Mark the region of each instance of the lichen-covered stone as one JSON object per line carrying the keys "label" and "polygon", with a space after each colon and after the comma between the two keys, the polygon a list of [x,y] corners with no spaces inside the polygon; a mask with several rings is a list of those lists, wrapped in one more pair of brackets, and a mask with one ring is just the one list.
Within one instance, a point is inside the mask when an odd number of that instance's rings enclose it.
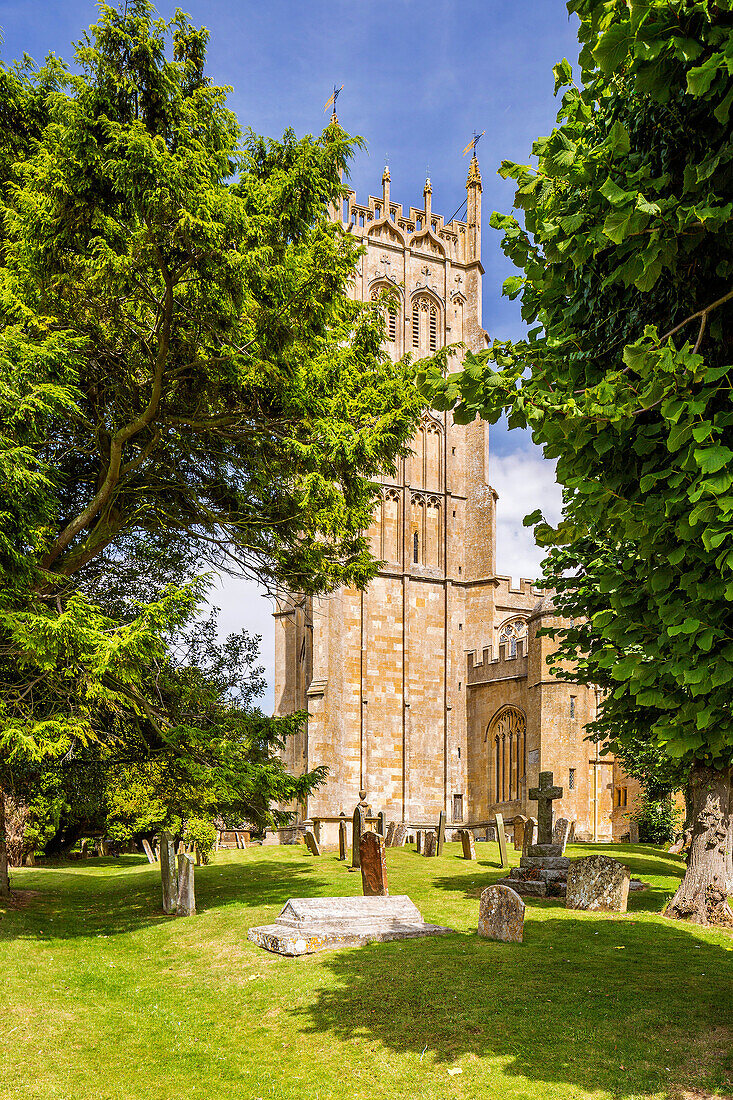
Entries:
{"label": "lichen-covered stone", "polygon": [[593,855],[572,862],[567,877],[566,908],[582,910],[626,912],[630,878],[628,868],[611,858],[603,855]]}
{"label": "lichen-covered stone", "polygon": [[360,861],[364,896],[388,896],[385,849],[383,837],[379,833],[367,832],[362,835],[360,842]]}
{"label": "lichen-covered stone", "polygon": [[314,834],[310,829],[305,832],[305,843],[310,853],[315,856],[321,856],[321,851],[320,846]]}
{"label": "lichen-covered stone", "polygon": [[486,888],[481,894],[479,911],[478,928],[479,936],[503,942],[522,942],[525,906],[519,894],[512,888],[506,885],[493,885]]}
{"label": "lichen-covered stone", "polygon": [[520,861],[520,867],[524,868],[537,867],[541,867],[550,870],[554,870],[567,871],[571,862],[569,858],[560,856],[548,857],[521,856]]}

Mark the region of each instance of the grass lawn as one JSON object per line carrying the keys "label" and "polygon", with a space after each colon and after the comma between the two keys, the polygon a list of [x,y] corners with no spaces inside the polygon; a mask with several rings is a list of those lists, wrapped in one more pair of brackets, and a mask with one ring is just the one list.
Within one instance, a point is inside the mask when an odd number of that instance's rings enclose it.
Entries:
{"label": "grass lawn", "polygon": [[653,889],[632,894],[626,916],[568,912],[561,901],[528,899],[524,945],[507,945],[481,940],[475,934],[480,890],[500,876],[496,844],[478,843],[476,864],[459,859],[460,845],[448,843],[441,858],[425,859],[410,849],[388,850],[390,892],[410,894],[428,921],[455,927],[456,936],[373,945],[290,960],[267,953],[246,941],[248,927],[271,921],[289,896],[359,894],[360,875],[347,873],[332,853],[313,859],[302,846],[220,853],[213,865],[196,871],[197,917],[176,920],[160,915],[159,871],[137,856],[52,865],[13,872],[15,889],[38,892],[17,908],[0,909],[1,1098],[51,1100],[229,1100],[329,1100],[360,1095],[374,1100],[641,1098],[698,1100],[732,1093],[733,937],[663,920],[658,914],[682,873],[682,861],[649,846],[569,846],[570,857],[602,851],[626,862]]}

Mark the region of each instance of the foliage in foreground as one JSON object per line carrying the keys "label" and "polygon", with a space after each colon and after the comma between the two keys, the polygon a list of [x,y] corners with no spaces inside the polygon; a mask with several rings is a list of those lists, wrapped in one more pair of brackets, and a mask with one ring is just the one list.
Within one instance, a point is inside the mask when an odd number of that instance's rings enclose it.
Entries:
{"label": "foliage in foreground", "polygon": [[522,272],[506,281],[504,293],[521,296],[523,318],[533,326],[524,341],[494,344],[479,356],[468,355],[463,372],[444,378],[434,366],[424,371],[424,388],[431,401],[465,422],[480,414],[493,422],[508,409],[510,426],[528,426],[547,457],[557,459],[557,478],[564,488],[564,518],[555,531],[533,514],[537,539],[550,548],[544,580],[558,590],[557,606],[565,618],[558,658],[576,661],[576,676],[607,691],[596,733],[619,753],[643,741],[688,777],[695,818],[689,871],[668,913],[702,921],[731,918],[724,896],[733,883],[729,841],[733,728],[733,426],[731,335],[733,316],[733,155],[729,118],[733,100],[733,14],[731,4],[666,0],[573,0],[567,6],[580,17],[581,83],[576,87],[567,60],[555,67],[556,92],[565,88],[555,130],[533,146],[537,167],[504,162],[500,173],[517,181],[515,205],[524,211],[524,227],[514,215],[493,215],[492,224],[503,232],[503,249]]}

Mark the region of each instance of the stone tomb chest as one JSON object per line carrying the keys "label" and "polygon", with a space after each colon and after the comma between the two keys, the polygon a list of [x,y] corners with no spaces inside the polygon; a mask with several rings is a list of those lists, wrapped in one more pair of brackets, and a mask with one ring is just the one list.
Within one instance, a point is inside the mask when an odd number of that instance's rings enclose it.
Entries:
{"label": "stone tomb chest", "polygon": [[249,929],[248,938],[260,947],[286,956],[296,956],[340,947],[357,946],[370,942],[412,938],[430,935],[440,935],[452,933],[454,929],[425,923],[418,909],[406,895],[309,898],[296,898],[288,901],[273,924]]}

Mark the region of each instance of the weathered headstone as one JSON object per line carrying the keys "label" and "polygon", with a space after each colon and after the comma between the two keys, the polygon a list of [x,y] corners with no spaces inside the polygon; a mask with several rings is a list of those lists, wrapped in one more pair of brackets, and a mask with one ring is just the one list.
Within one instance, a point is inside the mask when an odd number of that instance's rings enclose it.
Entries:
{"label": "weathered headstone", "polygon": [[418,854],[422,854],[423,846],[423,830],[417,830],[416,835],[416,850]]}
{"label": "weathered headstone", "polygon": [[538,805],[537,815],[538,827],[537,843],[541,845],[552,844],[553,819],[552,814],[552,801],[561,798],[563,794],[563,788],[553,785],[553,772],[545,771],[539,774],[539,787],[529,789],[528,796],[530,800],[537,801]]}
{"label": "weathered headstone", "polygon": [[533,846],[536,842],[537,826],[537,822],[535,818],[531,817],[526,820],[524,827],[524,833],[522,850],[524,855],[528,855],[528,849]]}
{"label": "weathered headstone", "polygon": [[516,891],[505,885],[494,885],[486,888],[481,894],[479,911],[478,930],[479,936],[504,942],[522,942],[525,907],[524,903]]}
{"label": "weathered headstone", "polygon": [[437,832],[436,855],[438,856],[442,855],[443,847],[445,839],[445,811],[441,811],[439,815],[439,819]]}
{"label": "weathered headstone", "polygon": [[513,820],[513,844],[515,850],[523,850],[524,840],[525,826],[528,820],[524,815],[516,815]]}
{"label": "weathered headstone", "polygon": [[426,830],[424,833],[423,850],[422,854],[426,857],[432,857],[437,855],[437,839],[435,831],[431,830]]}
{"label": "weathered headstone", "polygon": [[360,858],[363,894],[365,896],[388,896],[388,890],[384,841],[381,834],[368,831],[363,834],[360,843]]}
{"label": "weathered headstone", "polygon": [[360,842],[362,834],[365,830],[365,821],[369,808],[366,802],[366,789],[360,790],[360,800],[354,811],[353,818],[352,857],[352,870],[360,867]]}
{"label": "weathered headstone", "polygon": [[384,811],[380,811],[377,816],[377,823],[376,830],[378,834],[384,838],[386,838],[387,832],[387,828],[386,815]]}
{"label": "weathered headstone", "polygon": [[626,912],[630,878],[628,868],[611,858],[603,855],[594,855],[573,861],[568,871],[567,881],[566,908],[582,910]]}
{"label": "weathered headstone", "polygon": [[392,846],[395,847],[403,847],[407,841],[408,831],[408,825],[403,822],[397,824],[394,835]]}
{"label": "weathered headstone", "polygon": [[178,857],[178,891],[176,911],[178,916],[182,917],[196,915],[194,882],[194,860],[192,856],[182,852]]}
{"label": "weathered headstone", "polygon": [[81,858],[83,859],[88,858],[89,852],[89,842],[86,838],[81,841]]}
{"label": "weathered headstone", "polygon": [[630,834],[629,839],[631,844],[639,844],[639,829],[638,822],[633,819],[629,820],[629,832]]}
{"label": "weathered headstone", "polygon": [[486,828],[485,833],[485,840],[488,842],[496,842],[497,838],[496,829],[495,825],[491,825]]}
{"label": "weathered headstone", "polygon": [[343,818],[339,823],[339,861],[345,861],[347,852],[348,843],[347,826],[345,818]]}
{"label": "weathered headstone", "polygon": [[149,863],[152,864],[156,863],[156,859],[150,844],[147,838],[143,838],[142,843],[143,848]]}
{"label": "weathered headstone", "polygon": [[397,825],[397,823],[393,821],[390,821],[387,826],[387,830],[385,840],[385,847],[392,847],[393,845],[394,837]]}
{"label": "weathered headstone", "polygon": [[556,819],[553,829],[553,844],[560,846],[564,853],[570,834],[571,824],[569,820],[562,817]]}
{"label": "weathered headstone", "polygon": [[502,868],[508,865],[507,845],[503,819],[503,817],[500,813],[496,813],[495,816],[497,837],[499,846],[500,858],[500,865]]}
{"label": "weathered headstone", "polygon": [[314,834],[311,830],[306,830],[305,835],[305,843],[310,853],[315,856],[320,856],[322,852]]}
{"label": "weathered headstone", "polygon": [[460,830],[460,837],[462,845],[462,850],[463,858],[469,860],[475,860],[476,858],[475,847],[473,833],[469,830]]}
{"label": "weathered headstone", "polygon": [[174,838],[169,832],[165,831],[161,834],[160,843],[160,855],[163,913],[172,914],[176,912],[178,886],[176,872]]}

